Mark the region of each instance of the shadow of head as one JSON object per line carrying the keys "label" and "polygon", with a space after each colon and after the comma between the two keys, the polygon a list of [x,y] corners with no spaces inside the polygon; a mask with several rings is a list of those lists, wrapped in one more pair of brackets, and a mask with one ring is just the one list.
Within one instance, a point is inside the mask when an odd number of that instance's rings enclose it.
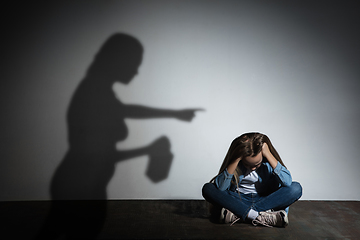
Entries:
{"label": "shadow of head", "polygon": [[108,39],[102,46],[99,51],[96,55],[94,60],[88,70],[87,75],[90,76],[97,76],[106,77],[114,81],[118,81],[127,85],[137,73],[137,72],[142,60],[143,48],[140,42],[135,38],[129,35],[122,33],[117,33],[108,38]]}

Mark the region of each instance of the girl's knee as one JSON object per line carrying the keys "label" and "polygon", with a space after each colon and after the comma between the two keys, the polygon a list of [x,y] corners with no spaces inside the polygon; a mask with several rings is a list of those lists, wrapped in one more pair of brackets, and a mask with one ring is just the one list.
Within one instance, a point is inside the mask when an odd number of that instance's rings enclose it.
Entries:
{"label": "girl's knee", "polygon": [[302,187],[300,183],[296,182],[292,182],[291,187],[290,185],[291,189],[291,193],[294,195],[298,196],[299,199],[302,195]]}
{"label": "girl's knee", "polygon": [[202,188],[204,192],[204,189],[206,189],[210,187],[212,187],[210,186],[214,184],[211,183],[206,183],[202,186],[204,187]]}
{"label": "girl's knee", "polygon": [[212,191],[212,189],[214,186],[215,185],[211,183],[208,183],[204,184],[204,185],[202,189],[202,193],[203,197],[207,196],[210,191]]}

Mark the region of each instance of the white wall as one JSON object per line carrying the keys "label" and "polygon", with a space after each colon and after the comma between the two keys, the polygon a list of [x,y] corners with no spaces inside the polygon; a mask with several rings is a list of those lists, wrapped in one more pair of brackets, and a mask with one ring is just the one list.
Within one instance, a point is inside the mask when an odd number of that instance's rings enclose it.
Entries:
{"label": "white wall", "polygon": [[117,32],[127,33],[140,40],[145,50],[143,62],[135,79],[127,87],[116,83],[114,90],[124,103],[135,103],[156,107],[175,109],[190,107],[204,108],[190,124],[172,119],[136,120],[125,120],[130,131],[128,138],[116,145],[119,150],[144,145],[165,134],[170,140],[174,157],[168,178],[159,183],[154,183],[145,176],[147,155],[116,164],[116,171],[108,186],[108,198],[114,199],[202,199],[201,186],[216,174],[231,141],[244,132],[259,131],[269,135],[295,180],[300,182],[304,189],[302,199],[360,200],[358,145],[360,112],[359,105],[359,22],[358,7],[344,2],[340,5],[293,3],[270,4],[239,1],[85,1],[76,3],[48,3],[39,7],[13,6],[8,12],[6,35],[3,45],[4,49],[1,88],[1,105],[0,200],[50,200],[50,182],[68,147],[65,117],[70,99],[97,51],[109,36]]}

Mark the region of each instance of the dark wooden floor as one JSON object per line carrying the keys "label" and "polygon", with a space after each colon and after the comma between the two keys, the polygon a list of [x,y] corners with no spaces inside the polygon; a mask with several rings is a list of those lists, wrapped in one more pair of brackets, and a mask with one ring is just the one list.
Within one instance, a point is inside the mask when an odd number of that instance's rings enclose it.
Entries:
{"label": "dark wooden floor", "polygon": [[[0,236],[1,239],[33,239],[45,223],[51,223],[52,227],[51,231],[60,231],[72,229],[76,232],[80,231],[83,237],[88,232],[92,233],[99,229],[98,239],[308,239],[360,239],[360,201],[299,201],[291,206],[289,216],[289,226],[285,228],[277,228],[255,227],[249,224],[241,223],[231,226],[223,224],[217,224],[210,221],[208,217],[207,205],[205,201],[196,200],[121,200],[119,201],[85,201],[62,203],[60,208],[54,214],[56,221],[49,221],[46,217],[52,207],[51,202],[43,201],[21,202],[0,202],[0,215],[2,220]],[[65,239],[63,236],[56,239]]]}

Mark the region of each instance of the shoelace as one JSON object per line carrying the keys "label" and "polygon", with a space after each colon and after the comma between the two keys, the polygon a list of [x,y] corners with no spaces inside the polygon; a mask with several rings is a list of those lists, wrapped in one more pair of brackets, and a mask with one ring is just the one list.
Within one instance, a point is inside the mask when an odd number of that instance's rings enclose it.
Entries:
{"label": "shoelace", "polygon": [[236,222],[240,220],[240,218],[236,217],[236,219],[229,225],[231,226],[235,224]]}

